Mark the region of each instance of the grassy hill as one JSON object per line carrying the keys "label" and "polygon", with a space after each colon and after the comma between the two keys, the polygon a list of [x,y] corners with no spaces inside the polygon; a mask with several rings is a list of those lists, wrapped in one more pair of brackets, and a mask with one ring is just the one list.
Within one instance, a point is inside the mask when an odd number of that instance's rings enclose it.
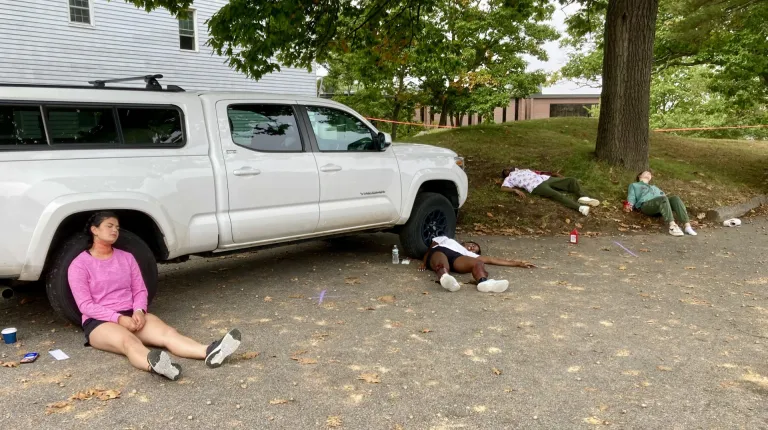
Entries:
{"label": "grassy hill", "polygon": [[[598,120],[582,118],[554,118],[496,125],[482,125],[432,133],[407,139],[411,142],[430,144],[452,149],[466,158],[470,187],[469,197],[459,220],[461,230],[492,234],[550,234],[568,231],[577,224],[586,231],[616,230],[638,230],[653,226],[661,226],[660,220],[621,212],[621,203],[626,197],[627,188],[638,172],[627,171],[596,162],[593,154]],[[710,208],[744,201],[755,195],[768,192],[768,142],[756,141],[693,139],[661,133],[651,133],[651,165],[655,177],[653,182],[670,195],[681,195],[693,219]],[[501,170],[506,166],[520,166],[543,170],[558,171],[564,175],[578,178],[585,189],[604,203],[587,217],[534,195],[524,199],[499,191]]]}

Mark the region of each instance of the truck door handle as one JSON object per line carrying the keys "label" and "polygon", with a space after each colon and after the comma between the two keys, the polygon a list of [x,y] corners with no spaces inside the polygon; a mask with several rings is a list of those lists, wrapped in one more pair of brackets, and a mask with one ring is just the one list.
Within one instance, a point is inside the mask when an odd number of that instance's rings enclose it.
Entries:
{"label": "truck door handle", "polygon": [[337,165],[331,164],[329,164],[324,166],[320,167],[320,171],[323,172],[334,172],[341,171],[342,167]]}
{"label": "truck door handle", "polygon": [[233,174],[236,176],[253,176],[258,175],[262,172],[258,169],[256,169],[249,167],[243,167],[245,168],[233,170]]}

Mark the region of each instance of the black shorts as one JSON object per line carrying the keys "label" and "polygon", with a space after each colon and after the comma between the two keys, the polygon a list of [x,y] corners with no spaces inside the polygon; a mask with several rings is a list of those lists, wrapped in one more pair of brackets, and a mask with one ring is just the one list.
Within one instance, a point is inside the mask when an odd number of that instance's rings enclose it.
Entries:
{"label": "black shorts", "polygon": [[436,252],[440,252],[446,256],[449,264],[449,270],[453,271],[454,267],[454,263],[456,259],[463,256],[462,254],[449,248],[439,246],[429,249],[427,257],[427,263],[430,267],[428,267],[432,270],[436,270],[431,267],[431,262],[432,255]]}
{"label": "black shorts", "polygon": [[[92,318],[88,318],[83,322],[82,327],[84,331],[86,342],[84,346],[90,346],[89,338],[91,333],[94,329],[107,321],[97,320]],[[132,310],[126,310],[124,311],[118,311],[119,314],[130,317],[132,316],[133,312]]]}

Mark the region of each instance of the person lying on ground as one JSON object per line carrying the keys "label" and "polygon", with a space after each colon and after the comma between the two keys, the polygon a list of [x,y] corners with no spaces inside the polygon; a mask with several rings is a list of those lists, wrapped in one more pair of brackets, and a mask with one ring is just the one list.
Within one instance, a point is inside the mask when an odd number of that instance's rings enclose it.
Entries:
{"label": "person lying on ground", "polygon": [[[582,189],[579,183],[575,178],[565,177],[547,172],[541,172],[513,167],[502,170],[502,176],[503,182],[501,186],[502,191],[513,192],[522,197],[526,196],[520,189],[525,190],[529,193],[553,200],[567,207],[578,211],[585,216],[589,214],[590,206],[594,207],[599,206],[600,202],[588,196]],[[560,192],[567,192],[578,196],[578,200],[574,201]]]}
{"label": "person lying on ground", "polygon": [[70,288],[82,316],[82,324],[87,346],[126,356],[131,364],[136,368],[158,374],[175,381],[181,377],[181,366],[172,362],[170,354],[157,348],[163,348],[180,357],[204,360],[207,367],[216,368],[239,347],[241,340],[240,330],[232,329],[219,340],[206,346],[180,334],[156,316],[147,312],[148,292],[138,265],[132,254],[112,247],[119,235],[119,220],[113,212],[102,211],[95,214],[88,221],[86,231],[92,241],[89,249],[78,255],[67,269]]}
{"label": "person lying on ground", "polygon": [[654,185],[649,184],[653,177],[652,171],[644,171],[636,176],[636,182],[629,185],[627,200],[631,206],[625,207],[625,212],[630,212],[634,209],[641,211],[644,215],[655,216],[661,214],[664,220],[669,226],[669,233],[674,236],[684,236],[683,232],[675,221],[674,215],[677,215],[678,220],[684,224],[685,233],[694,236],[698,234],[692,229],[686,207],[679,196],[667,196],[664,192]]}
{"label": "person lying on ground", "polygon": [[449,272],[453,272],[462,274],[471,273],[477,282],[477,289],[481,292],[494,292],[499,293],[505,291],[509,284],[507,280],[500,280],[488,279],[488,273],[485,268],[486,264],[491,265],[528,268],[537,267],[526,261],[511,260],[482,256],[480,246],[472,241],[460,243],[443,235],[434,238],[429,250],[425,255],[419,270],[423,271],[429,268],[437,274],[441,286],[449,291],[454,292],[460,290],[460,284]]}

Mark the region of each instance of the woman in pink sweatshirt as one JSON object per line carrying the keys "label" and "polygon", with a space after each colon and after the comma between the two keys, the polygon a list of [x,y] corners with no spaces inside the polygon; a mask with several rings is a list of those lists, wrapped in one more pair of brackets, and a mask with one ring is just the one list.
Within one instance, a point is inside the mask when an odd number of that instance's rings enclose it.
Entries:
{"label": "woman in pink sweatshirt", "polygon": [[68,270],[68,279],[73,296],[82,315],[82,323],[87,343],[97,349],[125,355],[134,367],[162,375],[172,380],[178,380],[181,375],[181,366],[172,362],[169,354],[163,350],[146,348],[147,346],[166,349],[176,356],[204,360],[209,367],[216,368],[240,346],[242,333],[236,329],[231,330],[221,339],[207,346],[182,335],[154,315],[147,312],[148,293],[137,263],[132,254],[112,247],[119,235],[119,221],[114,213],[103,211],[95,214],[90,218],[86,227],[88,233],[92,235],[92,246],[74,259]]}

